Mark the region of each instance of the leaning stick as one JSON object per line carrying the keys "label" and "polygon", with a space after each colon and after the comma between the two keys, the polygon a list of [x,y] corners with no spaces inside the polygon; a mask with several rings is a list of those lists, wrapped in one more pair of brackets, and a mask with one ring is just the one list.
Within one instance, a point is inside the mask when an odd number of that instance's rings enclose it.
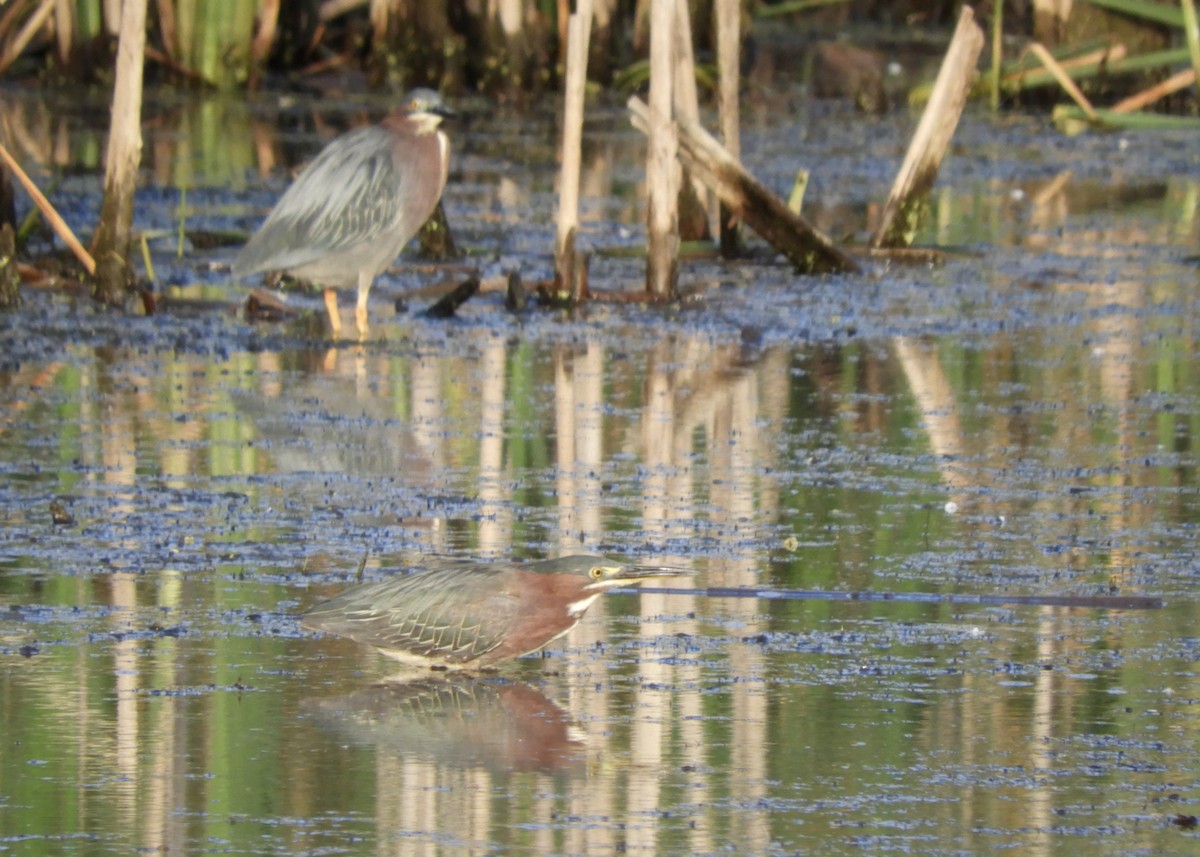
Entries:
{"label": "leaning stick", "polygon": [[71,229],[58,214],[51,204],[4,146],[0,143],[0,157],[18,179],[49,224],[79,260],[89,274],[95,274],[95,260],[78,240]]}
{"label": "leaning stick", "polygon": [[984,44],[984,34],[974,20],[972,9],[963,5],[958,23],[929,98],[885,205],[881,221],[869,243],[873,249],[911,245],[920,205],[933,185],[940,165],[956,129],[976,74],[976,65]]}
{"label": "leaning stick", "polygon": [[1044,46],[1037,42],[1033,42],[1030,46],[1030,50],[1035,56],[1055,78],[1063,89],[1083,110],[1092,121],[1096,120],[1096,112],[1090,102],[1075,83]]}

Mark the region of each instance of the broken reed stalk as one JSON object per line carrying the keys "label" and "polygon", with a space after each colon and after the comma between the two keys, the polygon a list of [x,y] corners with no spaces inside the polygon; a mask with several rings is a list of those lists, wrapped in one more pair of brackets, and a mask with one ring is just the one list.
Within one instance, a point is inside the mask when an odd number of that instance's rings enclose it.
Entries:
{"label": "broken reed stalk", "polygon": [[[830,273],[859,271],[859,265],[827,237],[801,217],[789,211],[785,203],[769,191],[732,158],[714,138],[698,124],[680,119],[678,123],[679,156],[686,166],[720,198],[732,215],[745,222],[804,273]],[[627,103],[634,125],[647,134],[651,121],[651,110],[634,95]]]}
{"label": "broken reed stalk", "polygon": [[53,230],[67,246],[90,274],[94,274],[96,265],[92,256],[79,241],[73,232],[36,185],[20,166],[4,146],[0,144],[0,158],[16,177]]}
{"label": "broken reed stalk", "polygon": [[142,144],[140,121],[147,0],[125,0],[122,8],[111,122],[106,162],[105,187],[94,243],[96,261],[93,294],[97,300],[112,305],[122,305],[131,268],[129,258],[134,197]]}
{"label": "broken reed stalk", "polygon": [[1096,120],[1096,113],[1094,108],[1086,97],[1067,73],[1044,46],[1037,42],[1030,43],[1029,49],[1054,77],[1067,94],[1080,106],[1091,120]]}
{"label": "broken reed stalk", "polygon": [[[713,11],[717,33],[719,126],[721,142],[734,161],[740,162],[740,28],[741,0],[716,0]],[[719,244],[722,257],[730,259],[740,253],[740,223],[727,208],[719,212]]]}
{"label": "broken reed stalk", "polygon": [[674,37],[676,4],[667,0],[651,3],[650,24],[650,76],[647,167],[647,248],[646,291],[653,298],[663,300],[676,296],[679,237],[677,208],[680,172],[677,160],[678,142],[674,123],[670,120],[673,114]]}
{"label": "broken reed stalk", "polygon": [[580,0],[577,11],[569,17],[568,27],[561,163],[555,256],[555,293],[569,294],[573,300],[579,300],[580,294],[576,260],[576,240],[578,232],[578,217],[581,163],[582,130],[592,12],[592,0]]}
{"label": "broken reed stalk", "polygon": [[977,64],[984,45],[984,34],[976,23],[971,8],[964,6],[929,99],[887,200],[880,223],[870,242],[871,248],[910,246],[917,219],[916,213],[935,180],[939,166],[949,146],[977,73]]}

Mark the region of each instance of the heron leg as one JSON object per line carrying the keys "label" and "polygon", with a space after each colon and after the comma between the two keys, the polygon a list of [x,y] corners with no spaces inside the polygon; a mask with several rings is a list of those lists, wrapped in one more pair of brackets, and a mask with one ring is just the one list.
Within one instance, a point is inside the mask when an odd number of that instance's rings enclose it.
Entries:
{"label": "heron leg", "polygon": [[340,313],[338,308],[337,293],[335,289],[331,288],[325,288],[323,292],[324,301],[329,319],[332,332],[335,337],[340,333]]}
{"label": "heron leg", "polygon": [[355,317],[357,329],[360,336],[365,336],[368,330],[367,305],[369,292],[373,282],[374,276],[366,271],[360,271],[358,277],[356,309]]}

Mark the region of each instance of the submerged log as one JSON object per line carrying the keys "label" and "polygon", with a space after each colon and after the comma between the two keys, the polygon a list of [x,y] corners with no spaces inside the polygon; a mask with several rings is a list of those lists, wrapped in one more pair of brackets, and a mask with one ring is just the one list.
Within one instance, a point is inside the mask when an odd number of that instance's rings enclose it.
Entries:
{"label": "submerged log", "polygon": [[424,311],[422,315],[427,318],[446,319],[454,317],[459,307],[480,291],[481,281],[477,275],[472,275]]}
{"label": "submerged log", "polygon": [[[790,211],[785,203],[755,179],[699,124],[680,119],[678,123],[679,155],[687,167],[713,190],[731,214],[747,224],[804,273],[858,272],[860,266],[830,239],[800,216]],[[650,124],[650,109],[636,95],[627,102],[635,126],[645,133]]]}
{"label": "submerged log", "polygon": [[936,178],[938,169],[952,138],[973,83],[978,74],[977,64],[984,45],[984,33],[975,22],[972,10],[964,5],[959,21],[927,104],[885,206],[882,220],[870,243],[873,248],[904,246],[911,244],[920,210]]}

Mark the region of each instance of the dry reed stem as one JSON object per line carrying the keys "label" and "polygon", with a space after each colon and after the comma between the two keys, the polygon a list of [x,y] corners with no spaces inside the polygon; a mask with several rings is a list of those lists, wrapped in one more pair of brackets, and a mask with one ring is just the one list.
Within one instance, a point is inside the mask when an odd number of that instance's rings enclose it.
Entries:
{"label": "dry reed stem", "polygon": [[1097,117],[1094,109],[1090,102],[1063,68],[1044,46],[1037,42],[1032,42],[1029,49],[1034,55],[1056,79],[1064,90],[1084,111],[1093,122]]}
{"label": "dry reed stem", "polygon": [[4,146],[0,144],[0,157],[20,182],[50,226],[79,260],[90,275],[95,273],[95,260],[79,241],[73,232],[32,180],[25,172]]}
{"label": "dry reed stem", "polygon": [[1186,88],[1196,82],[1196,70],[1192,67],[1179,72],[1167,79],[1141,92],[1128,97],[1115,104],[1111,109],[1114,113],[1126,113],[1140,110],[1166,96]]}
{"label": "dry reed stem", "polygon": [[43,2],[16,35],[0,59],[0,74],[3,74],[22,53],[38,30],[42,27],[54,9],[55,0],[43,0]]}
{"label": "dry reed stem", "polygon": [[656,0],[650,7],[650,74],[647,169],[647,249],[646,292],[659,298],[670,298],[676,294],[679,237],[678,228],[678,193],[680,185],[680,169],[677,159],[678,143],[675,125],[672,121],[675,47],[676,5],[670,0]]}
{"label": "dry reed stem", "polygon": [[581,166],[582,132],[587,73],[588,47],[592,17],[592,9],[590,0],[581,0],[578,11],[569,18],[568,29],[562,148],[555,254],[556,280],[573,295],[577,294],[575,261]]}
{"label": "dry reed stem", "polygon": [[948,149],[976,74],[978,59],[983,49],[984,35],[969,7],[964,6],[926,106],[887,199],[881,221],[870,242],[872,248],[903,246],[910,244],[917,206],[933,185],[941,162]]}

